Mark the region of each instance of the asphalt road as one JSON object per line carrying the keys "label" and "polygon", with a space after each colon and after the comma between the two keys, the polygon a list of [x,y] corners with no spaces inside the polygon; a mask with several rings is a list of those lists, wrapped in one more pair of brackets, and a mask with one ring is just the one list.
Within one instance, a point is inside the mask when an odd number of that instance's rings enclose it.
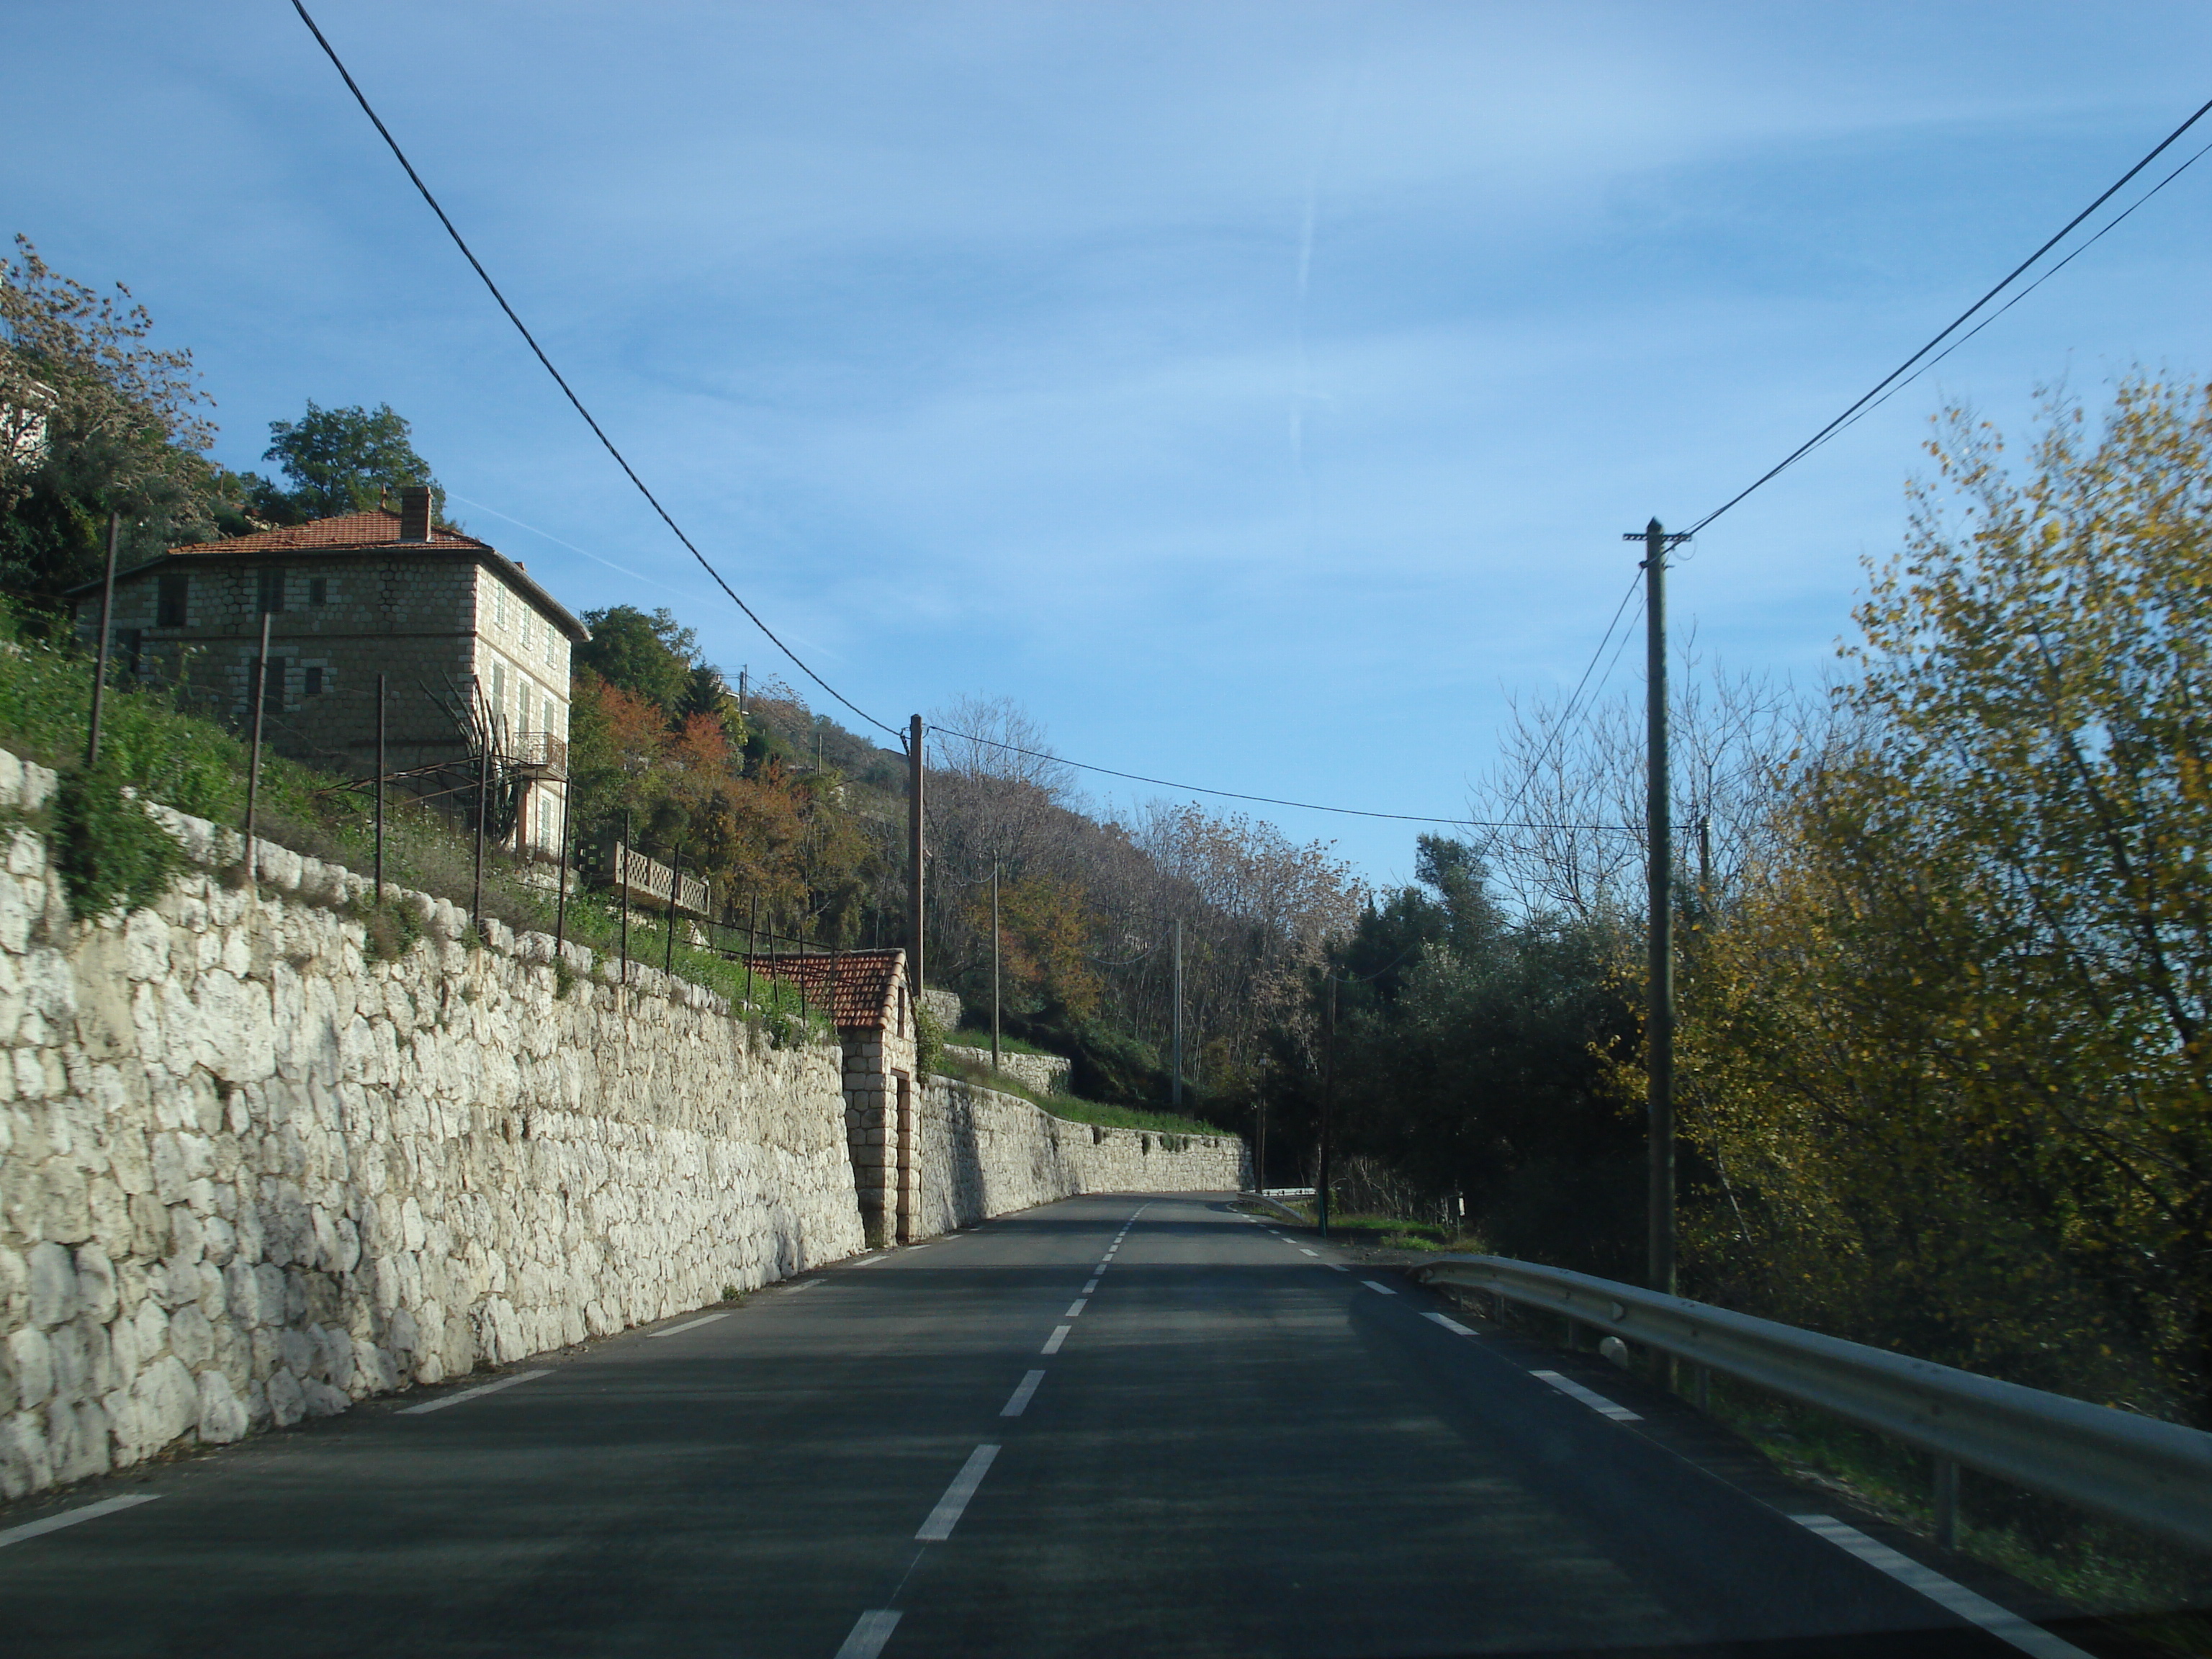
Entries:
{"label": "asphalt road", "polygon": [[[1589,1356],[1569,1356],[1483,1326],[1399,1279],[1346,1267],[1313,1238],[1248,1220],[1220,1197],[1085,1197],[813,1274],[708,1317],[687,1319],[0,1511],[0,1654],[790,1656],[1349,1656],[1652,1651],[1757,1656],[2065,1654],[2075,1650],[2031,1624],[1985,1633],[2007,1616],[1788,1487],[1676,1403]],[[30,1537],[22,1528],[89,1516]]]}

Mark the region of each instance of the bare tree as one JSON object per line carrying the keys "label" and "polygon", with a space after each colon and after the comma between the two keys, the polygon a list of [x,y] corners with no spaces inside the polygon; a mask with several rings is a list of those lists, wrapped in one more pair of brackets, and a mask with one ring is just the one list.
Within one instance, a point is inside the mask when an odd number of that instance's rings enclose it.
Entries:
{"label": "bare tree", "polygon": [[1073,771],[1052,753],[1046,728],[1011,697],[967,694],[931,712],[928,717],[928,762],[933,769],[963,778],[1017,783],[1033,787],[1054,804],[1069,805],[1075,794]]}
{"label": "bare tree", "polygon": [[[1504,823],[1486,836],[1482,853],[1509,901],[1526,915],[1554,910],[1586,921],[1619,922],[1639,914],[1646,880],[1644,714],[1641,699],[1632,693],[1569,714],[1559,701],[1516,702],[1498,766],[1477,788],[1471,816]],[[1723,904],[1770,835],[1780,767],[1818,738],[1825,707],[1767,676],[1705,672],[1694,650],[1671,708],[1674,800],[1681,874],[1710,904]]]}

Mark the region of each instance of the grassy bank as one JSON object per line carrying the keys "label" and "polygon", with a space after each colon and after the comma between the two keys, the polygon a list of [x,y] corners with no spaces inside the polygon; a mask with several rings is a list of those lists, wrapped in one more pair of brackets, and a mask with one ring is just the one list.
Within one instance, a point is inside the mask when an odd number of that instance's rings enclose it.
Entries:
{"label": "grassy bank", "polygon": [[1041,1091],[1012,1077],[991,1072],[988,1065],[969,1062],[947,1054],[939,1060],[939,1070],[945,1074],[1028,1100],[1059,1118],[1105,1127],[1130,1128],[1170,1135],[1232,1136],[1234,1133],[1193,1118],[1173,1114],[1085,1100],[1069,1095]]}
{"label": "grassy bank", "polygon": [[[63,774],[63,793],[41,827],[54,831],[74,891],[92,890],[100,902],[149,902],[164,884],[175,860],[144,857],[147,821],[120,794],[125,789],[221,824],[243,826],[249,756],[246,744],[220,724],[180,708],[169,692],[110,688],[103,705],[101,761],[95,775],[83,766],[93,684],[91,661],[76,651],[19,639],[0,613],[0,745]],[[366,875],[374,866],[374,800],[349,781],[264,752],[256,834],[286,848]],[[386,881],[469,908],[475,890],[474,837],[431,807],[388,793],[384,857]],[[557,905],[550,869],[488,851],[483,878],[483,914],[520,931],[553,932]],[[832,1035],[790,987],[755,980],[750,1003],[781,1042]],[[744,966],[678,939],[673,971],[738,1003],[747,1000]],[[566,915],[566,937],[605,954],[618,951],[621,928],[614,908],[595,895],[572,892]],[[666,956],[667,938],[652,918],[633,915],[629,939],[632,958],[659,967]]]}
{"label": "grassy bank", "polygon": [[[991,1046],[991,1035],[988,1029],[979,1030],[964,1027],[948,1036],[945,1041],[955,1045],[975,1048],[988,1052]],[[1001,1032],[999,1046],[1002,1054],[1015,1054],[1058,1059],[1064,1058],[1036,1047],[1024,1040]]]}

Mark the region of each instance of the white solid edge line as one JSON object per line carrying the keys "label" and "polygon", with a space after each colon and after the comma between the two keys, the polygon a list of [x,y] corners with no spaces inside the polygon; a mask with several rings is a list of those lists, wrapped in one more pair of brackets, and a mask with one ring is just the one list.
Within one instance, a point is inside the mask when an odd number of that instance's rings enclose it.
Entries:
{"label": "white solid edge line", "polygon": [[1000,1414],[1006,1418],[1020,1417],[1047,1373],[1042,1369],[1036,1369],[1027,1371]]}
{"label": "white solid edge line", "polygon": [[1639,1414],[1553,1370],[1538,1370],[1529,1374],[1613,1420],[1625,1422],[1643,1420]]}
{"label": "white solid edge line", "polygon": [[427,1413],[550,1374],[550,1370],[539,1369],[519,1373],[494,1382],[464,1389],[422,1404],[401,1408],[396,1414],[409,1415]]}
{"label": "white solid edge line", "polygon": [[808,1289],[825,1281],[817,1277],[801,1280],[794,1284],[789,1284],[784,1286],[784,1293],[793,1293]]}
{"label": "white solid edge line", "polygon": [[1052,1355],[1058,1352],[1073,1327],[1066,1325],[1057,1326],[1040,1351],[1042,1355]]}
{"label": "white solid edge line", "polygon": [[714,1312],[649,1334],[648,1340],[671,1335],[712,1322],[728,1316],[726,1312]]}
{"label": "white solid edge line", "polygon": [[983,1443],[975,1449],[915,1536],[920,1541],[943,1541],[949,1537],[1000,1449],[997,1444]]}
{"label": "white solid edge line", "polygon": [[156,1500],[161,1494],[144,1493],[119,1496],[98,1501],[45,1518],[0,1530],[0,1547],[4,1547],[105,1516]]}
{"label": "white solid edge line", "polygon": [[1372,1279],[1364,1279],[1360,1282],[1368,1288],[1378,1293],[1388,1296],[1394,1296],[1397,1292],[1393,1289]]}
{"label": "white solid edge line", "polygon": [[1063,1318],[1073,1319],[1081,1315],[1086,1304],[1087,1298],[1079,1297],[1071,1304]]}
{"label": "white solid edge line", "polygon": [[1822,1514],[1800,1514],[1790,1517],[1813,1532],[1991,1635],[2039,1659],[2089,1659],[2084,1651],[2028,1620],[1843,1522]]}
{"label": "white solid edge line", "polygon": [[1425,1310],[1422,1316],[1457,1334],[1472,1337],[1478,1334],[1475,1331],[1439,1312]]}
{"label": "white solid edge line", "polygon": [[834,1659],[877,1659],[902,1616],[901,1610],[884,1609],[862,1612],[849,1634],[834,1656]]}

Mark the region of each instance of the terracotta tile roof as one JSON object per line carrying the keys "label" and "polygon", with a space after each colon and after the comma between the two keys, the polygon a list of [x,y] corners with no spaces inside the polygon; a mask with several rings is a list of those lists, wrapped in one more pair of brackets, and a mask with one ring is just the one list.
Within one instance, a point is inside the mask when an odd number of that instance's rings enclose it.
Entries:
{"label": "terracotta tile roof", "polygon": [[381,509],[349,514],[210,542],[173,547],[167,550],[173,555],[227,555],[258,551],[399,546],[491,550],[489,544],[454,530],[436,526],[430,544],[399,543],[399,515],[395,510]]}
{"label": "terracotta tile roof", "polygon": [[896,989],[905,975],[903,948],[817,955],[755,954],[745,958],[756,971],[781,978],[800,988],[811,1004],[826,1006],[833,1024],[841,1029],[882,1030],[890,1023]]}
{"label": "terracotta tile roof", "polygon": [[[591,639],[588,629],[526,571],[489,544],[455,530],[434,526],[429,543],[398,539],[399,514],[392,509],[378,509],[240,536],[168,548],[164,554],[118,574],[118,583],[134,580],[164,568],[169,559],[247,560],[272,553],[338,554],[388,549],[394,554],[477,561],[497,571],[577,644]],[[96,593],[102,584],[98,579],[64,590],[68,597],[81,599]]]}

